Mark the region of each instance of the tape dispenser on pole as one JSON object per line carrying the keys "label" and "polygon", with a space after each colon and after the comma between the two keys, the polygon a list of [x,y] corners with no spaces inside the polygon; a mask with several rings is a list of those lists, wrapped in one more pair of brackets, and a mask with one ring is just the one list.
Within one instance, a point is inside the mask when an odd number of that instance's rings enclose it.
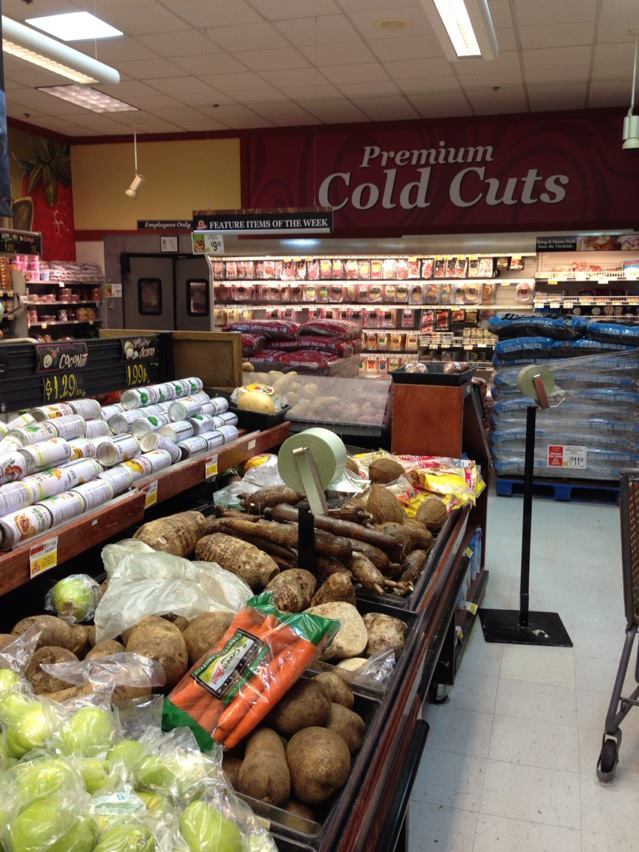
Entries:
{"label": "tape dispenser on pole", "polygon": [[329,430],[318,426],[293,435],[284,442],[278,454],[278,468],[280,476],[289,487],[299,492],[306,494],[311,511],[316,515],[326,513],[327,509],[325,491],[332,482],[342,476],[346,467],[347,453],[346,448],[341,438]]}
{"label": "tape dispenser on pole", "polygon": [[527,365],[521,369],[518,375],[518,384],[523,393],[535,402],[540,408],[545,409],[559,405],[565,397],[565,391],[555,383],[555,377],[551,370],[544,366],[536,365]]}

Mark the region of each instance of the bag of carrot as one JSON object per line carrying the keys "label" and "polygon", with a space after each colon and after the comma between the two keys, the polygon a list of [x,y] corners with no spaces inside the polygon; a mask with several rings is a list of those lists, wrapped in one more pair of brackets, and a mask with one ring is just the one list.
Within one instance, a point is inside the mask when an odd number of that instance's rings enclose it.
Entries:
{"label": "bag of carrot", "polygon": [[283,613],[276,608],[271,593],[263,593],[250,599],[238,613],[219,643],[200,659],[174,688],[164,702],[163,730],[186,726],[191,728],[202,750],[209,750],[215,742],[227,749],[233,748],[254,729],[320,655],[340,627],[338,622],[307,613]]}

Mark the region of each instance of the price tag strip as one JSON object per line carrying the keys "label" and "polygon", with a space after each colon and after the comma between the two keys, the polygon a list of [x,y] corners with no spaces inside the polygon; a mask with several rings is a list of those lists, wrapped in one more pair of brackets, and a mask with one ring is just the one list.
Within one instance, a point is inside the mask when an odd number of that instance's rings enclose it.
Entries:
{"label": "price tag strip", "polygon": [[56,536],[43,543],[32,547],[29,554],[30,573],[30,577],[33,578],[57,566],[58,562],[57,547],[58,549],[58,537]]}
{"label": "price tag strip", "polygon": [[210,479],[218,474],[218,454],[205,457],[205,478]]}
{"label": "price tag strip", "polygon": [[148,485],[144,487],[145,499],[145,510],[151,507],[157,503],[158,497],[158,480],[155,480]]}

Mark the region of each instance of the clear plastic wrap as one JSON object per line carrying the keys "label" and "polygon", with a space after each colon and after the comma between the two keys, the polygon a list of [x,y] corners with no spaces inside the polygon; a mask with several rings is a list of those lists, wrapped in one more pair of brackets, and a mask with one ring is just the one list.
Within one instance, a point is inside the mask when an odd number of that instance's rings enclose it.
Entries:
{"label": "clear plastic wrap", "polygon": [[163,686],[166,680],[163,668],[158,662],[132,652],[124,652],[110,655],[90,658],[73,662],[41,664],[42,670],[60,680],[78,686],[89,683],[99,692],[109,692],[119,686],[127,686],[135,689],[147,687],[151,688]]}
{"label": "clear plastic wrap", "polygon": [[0,694],[4,689],[9,688],[19,681],[19,676],[23,674],[28,666],[33,655],[37,648],[39,639],[43,630],[41,625],[34,623],[12,641],[2,646],[0,650]]}
{"label": "clear plastic wrap", "polygon": [[200,613],[218,611],[237,612],[252,595],[250,588],[241,580],[215,563],[190,561],[173,555],[156,551],[139,541],[127,540],[107,546],[101,552],[109,580],[108,588],[95,611],[96,641],[117,637],[148,615],[162,615],[172,613],[191,619]]}
{"label": "clear plastic wrap", "polygon": [[66,577],[57,582],[45,597],[45,609],[56,614],[61,618],[69,623],[85,623],[91,621],[94,615],[98,597],[99,585],[92,577],[86,574],[74,574]]}
{"label": "clear plastic wrap", "polygon": [[100,847],[95,845],[98,837],[98,824],[94,814],[90,797],[84,792],[63,790],[49,797],[35,800],[4,825],[3,845],[12,852],[46,852],[46,850],[76,852],[89,852]]}

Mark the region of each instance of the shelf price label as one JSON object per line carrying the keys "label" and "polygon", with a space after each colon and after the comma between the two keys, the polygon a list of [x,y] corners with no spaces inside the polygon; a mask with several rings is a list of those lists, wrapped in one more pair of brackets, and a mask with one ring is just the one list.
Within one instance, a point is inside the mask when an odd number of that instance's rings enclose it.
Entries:
{"label": "shelf price label", "polygon": [[44,376],[42,380],[43,398],[44,403],[48,404],[66,400],[72,400],[86,395],[82,374],[73,372],[65,372]]}
{"label": "shelf price label", "polygon": [[143,363],[135,362],[126,365],[126,387],[130,388],[149,384],[149,373],[147,364]]}
{"label": "shelf price label", "polygon": [[157,503],[158,495],[158,480],[154,480],[154,481],[144,488],[145,496],[145,504],[144,508],[147,509],[151,507]]}
{"label": "shelf price label", "polygon": [[56,567],[58,563],[57,560],[58,537],[56,536],[41,544],[32,547],[29,554],[30,572],[30,577],[33,578],[44,572]]}
{"label": "shelf price label", "polygon": [[208,479],[213,477],[217,475],[218,471],[218,454],[205,457],[205,478]]}
{"label": "shelf price label", "polygon": [[575,445],[547,445],[547,467],[575,469],[587,469],[587,447]]}

